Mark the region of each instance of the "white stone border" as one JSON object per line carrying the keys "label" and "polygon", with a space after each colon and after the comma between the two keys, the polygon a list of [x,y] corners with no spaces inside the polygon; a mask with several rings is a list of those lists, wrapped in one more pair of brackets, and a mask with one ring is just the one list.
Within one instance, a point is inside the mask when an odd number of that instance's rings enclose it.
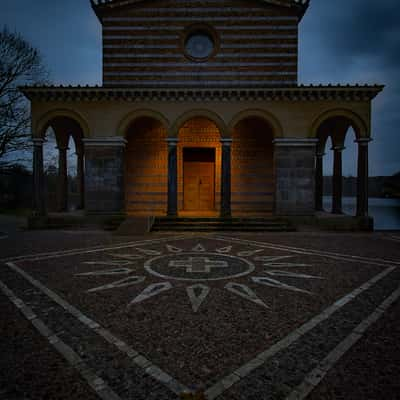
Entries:
{"label": "white stone border", "polygon": [[353,262],[360,262],[366,264],[376,265],[381,266],[396,265],[400,265],[399,261],[374,258],[368,258],[364,257],[338,253],[332,252],[322,251],[310,249],[306,249],[278,244],[271,243],[267,242],[261,242],[244,239],[235,238],[233,237],[217,236],[213,238],[215,239],[224,241],[239,242],[237,243],[249,244],[260,247],[283,251],[287,251],[293,253],[307,255],[330,258],[338,260]]}
{"label": "white stone border", "polygon": [[83,248],[79,248],[62,251],[57,251],[41,253],[11,257],[0,259],[0,263],[12,262],[21,261],[39,261],[48,259],[55,258],[70,256],[100,252],[116,250],[126,248],[136,247],[137,246],[150,244],[154,242],[156,243],[165,241],[176,240],[181,240],[186,239],[189,237],[179,236],[164,238],[154,239],[149,239],[140,241],[130,242],[122,242],[118,244],[112,245],[108,247],[100,246],[96,246]]}
{"label": "white stone border", "polygon": [[33,310],[29,307],[20,299],[0,280],[0,289],[10,301],[17,307],[27,320],[31,322],[31,323],[42,336],[46,338],[56,351],[61,354],[70,365],[76,370],[77,370],[83,380],[85,380],[101,399],[106,400],[121,400],[121,398],[108,386],[106,382],[95,373],[72,348],[63,342],[54,332],[50,330],[46,324],[34,314]]}
{"label": "white stone border", "polygon": [[[169,241],[189,239],[198,239],[215,240],[233,243],[250,244],[256,247],[267,248],[299,254],[330,258],[339,260],[376,265],[387,268],[359,287],[335,302],[321,313],[304,324],[299,328],[293,331],[284,338],[259,354],[253,359],[212,386],[205,392],[208,400],[214,399],[245,377],[279,351],[285,348],[323,321],[327,319],[335,312],[397,268],[392,264],[400,265],[400,262],[378,259],[369,259],[364,257],[292,247],[265,242],[259,242],[232,237],[214,236],[187,236],[171,237],[127,243],[107,248],[95,248],[74,250],[63,252],[44,253],[39,255],[16,257],[20,261],[31,260],[33,261],[113,250]],[[23,277],[84,324],[101,336],[108,342],[114,345],[122,352],[132,359],[135,364],[143,369],[155,379],[162,383],[175,393],[179,394],[189,389],[160,369],[110,332],[86,316],[55,293],[10,261],[5,264]]]}
{"label": "white stone border", "polygon": [[70,304],[50,289],[45,286],[39,281],[11,262],[5,264],[15,272],[19,274],[27,280],[34,286],[40,290],[52,300],[62,307],[81,322],[111,344],[115,346],[123,353],[131,359],[133,363],[145,370],[146,373],[158,381],[166,386],[172,391],[178,395],[188,389],[188,388],[176,380],[171,376],[162,370],[127,344],[115,336],[109,331],[93,320],[88,317],[75,307]]}
{"label": "white stone border", "polygon": [[300,400],[304,399],[316,388],[326,375],[335,365],[347,351],[349,351],[363,336],[368,328],[380,319],[388,308],[400,297],[400,287],[388,297],[365,319],[341,342],[320,362],[316,368],[309,372],[301,384],[294,389],[286,398],[286,400]]}
{"label": "white stone border", "polygon": [[340,299],[327,308],[321,313],[308,321],[282,339],[259,354],[254,358],[230,374],[225,377],[205,391],[208,400],[213,400],[233,385],[249,375],[252,371],[261,366],[269,359],[277,353],[289,346],[323,321],[328,319],[331,315],[392,272],[396,267],[392,266],[372,278],[362,285]]}

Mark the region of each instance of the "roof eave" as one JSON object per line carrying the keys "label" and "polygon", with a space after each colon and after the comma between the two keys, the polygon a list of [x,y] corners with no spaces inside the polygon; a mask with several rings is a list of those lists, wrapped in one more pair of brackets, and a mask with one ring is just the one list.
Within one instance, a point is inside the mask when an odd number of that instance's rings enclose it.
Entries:
{"label": "roof eave", "polygon": [[[135,4],[146,0],[121,0],[117,2],[113,0],[90,0],[92,8],[101,23],[103,14],[106,10],[113,9],[126,6],[131,4]],[[308,8],[311,0],[295,0],[291,3],[283,2],[280,0],[258,0],[260,1],[274,5],[283,7],[296,8],[298,13],[299,21],[301,20]]]}

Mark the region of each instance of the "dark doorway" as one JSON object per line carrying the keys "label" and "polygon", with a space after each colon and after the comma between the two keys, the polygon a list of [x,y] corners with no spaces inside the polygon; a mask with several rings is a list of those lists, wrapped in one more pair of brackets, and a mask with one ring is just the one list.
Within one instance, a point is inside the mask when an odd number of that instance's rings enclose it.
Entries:
{"label": "dark doorway", "polygon": [[183,148],[183,171],[184,177],[183,181],[184,201],[184,211],[211,211],[215,209],[215,148]]}

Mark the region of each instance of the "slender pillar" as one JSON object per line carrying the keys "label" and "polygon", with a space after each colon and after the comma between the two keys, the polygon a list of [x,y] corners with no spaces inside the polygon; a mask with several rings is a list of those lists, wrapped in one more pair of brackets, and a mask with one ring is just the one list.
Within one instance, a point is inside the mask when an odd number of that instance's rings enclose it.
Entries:
{"label": "slender pillar", "polygon": [[67,163],[67,152],[68,148],[63,146],[64,147],[58,147],[59,154],[58,173],[58,212],[64,212],[68,210],[68,186]]}
{"label": "slender pillar", "polygon": [[84,209],[85,205],[84,196],[84,157],[83,150],[81,150],[76,152],[77,158],[77,178],[79,197],[78,209]]}
{"label": "slender pillar", "polygon": [[221,212],[220,210],[221,217],[231,217],[231,149],[232,139],[221,139],[222,147],[221,177]]}
{"label": "slender pillar", "polygon": [[323,189],[324,185],[323,180],[323,159],[324,153],[317,153],[316,156],[316,184],[315,191],[316,201],[315,199],[316,206],[316,210],[319,211],[323,211]]}
{"label": "slender pillar", "polygon": [[177,150],[178,138],[167,138],[168,148],[168,193],[167,216],[177,216],[178,204],[177,165]]}
{"label": "slender pillar", "polygon": [[358,166],[357,189],[357,216],[368,216],[368,152],[368,144],[370,139],[366,138],[355,140],[358,144]]}
{"label": "slender pillar", "polygon": [[40,138],[34,138],[33,141],[34,146],[33,153],[33,197],[34,201],[33,204],[34,214],[40,216],[46,215],[45,197],[44,176],[43,153],[43,144],[44,140]]}
{"label": "slender pillar", "polygon": [[331,149],[334,151],[334,164],[333,171],[332,194],[332,214],[342,214],[342,196],[343,186],[342,179],[343,181],[342,174],[342,152],[345,148],[342,146],[335,146]]}

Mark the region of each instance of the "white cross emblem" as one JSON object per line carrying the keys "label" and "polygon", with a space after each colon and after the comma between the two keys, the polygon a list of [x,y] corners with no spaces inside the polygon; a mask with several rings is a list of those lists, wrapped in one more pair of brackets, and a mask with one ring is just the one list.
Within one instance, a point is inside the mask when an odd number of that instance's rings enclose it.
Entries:
{"label": "white cross emblem", "polygon": [[182,268],[186,268],[186,273],[210,273],[212,268],[225,268],[229,266],[227,261],[219,260],[211,260],[206,257],[190,257],[185,260],[173,260],[169,262],[169,267]]}

